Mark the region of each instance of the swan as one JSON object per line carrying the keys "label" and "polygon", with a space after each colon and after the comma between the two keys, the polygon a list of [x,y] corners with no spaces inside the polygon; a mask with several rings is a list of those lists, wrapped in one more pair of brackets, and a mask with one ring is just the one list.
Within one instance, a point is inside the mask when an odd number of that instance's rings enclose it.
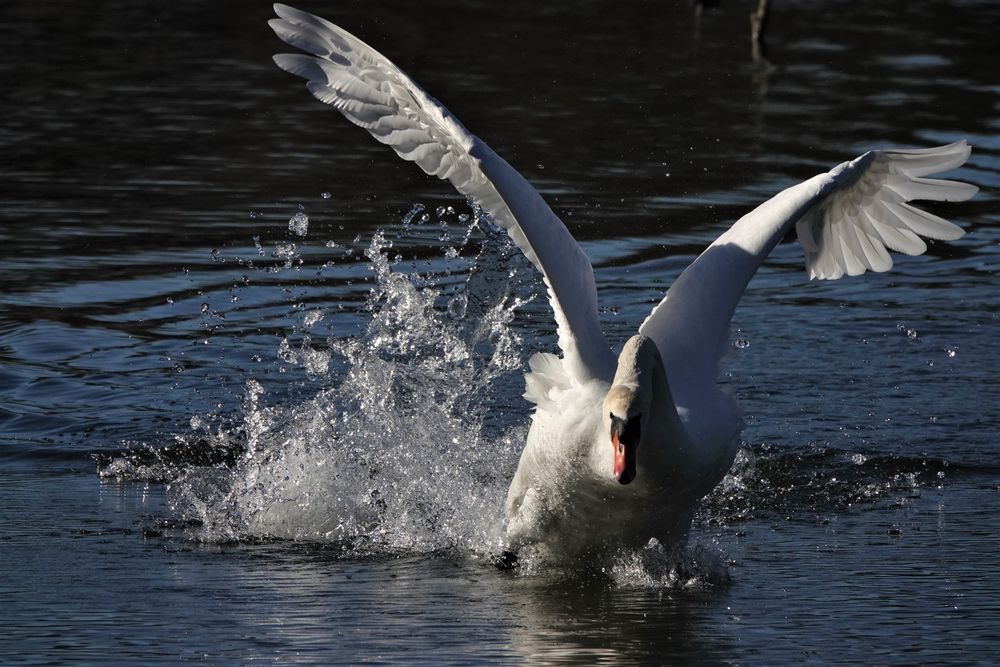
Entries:
{"label": "swan", "polygon": [[307,53],[275,55],[277,66],[306,80],[309,92],[428,173],[451,182],[459,192],[477,201],[542,275],[555,320],[561,356],[542,352],[530,357],[524,397],[535,406],[528,435],[506,499],[507,545],[513,555],[526,549],[566,558],[644,545],[653,537],[665,545],[684,545],[697,502],[723,478],[734,460],[744,422],[735,401],[716,384],[732,313],[752,276],[772,249],[795,227],[810,279],[829,279],[890,270],[893,261],[887,249],[917,256],[927,249],[920,237],[950,240],[963,236],[960,227],[906,203],[911,200],[964,201],[978,192],[972,184],[924,178],[963,165],[972,151],[964,140],[937,148],[871,151],[785,190],[737,221],[686,268],[615,358],[601,330],[592,267],[584,252],[536,190],[516,171],[387,58],[345,30],[321,18],[279,3],[269,25],[284,42]]}

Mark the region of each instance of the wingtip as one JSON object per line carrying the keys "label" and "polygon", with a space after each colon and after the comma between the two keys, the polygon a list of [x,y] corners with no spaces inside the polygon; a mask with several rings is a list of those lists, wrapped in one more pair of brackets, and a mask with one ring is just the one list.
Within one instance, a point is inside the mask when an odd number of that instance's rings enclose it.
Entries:
{"label": "wingtip", "polygon": [[934,150],[942,154],[955,153],[956,157],[954,166],[949,166],[950,170],[964,165],[971,155],[973,148],[966,139],[961,139],[946,145],[941,146]]}
{"label": "wingtip", "polygon": [[926,149],[930,151],[947,151],[960,148],[964,149],[969,147],[968,141],[963,138],[947,144]]}
{"label": "wingtip", "polygon": [[963,156],[963,164],[971,155],[972,147],[965,139],[961,139],[953,144],[956,148],[960,148]]}
{"label": "wingtip", "polygon": [[957,141],[953,143],[954,150],[962,156],[963,164],[970,157],[974,147],[964,139]]}
{"label": "wingtip", "polygon": [[971,146],[966,139],[962,138],[951,143],[925,149],[923,149],[930,153],[960,152],[959,151],[968,153],[971,152]]}
{"label": "wingtip", "polygon": [[938,183],[948,185],[948,192],[941,197],[940,201],[953,202],[962,202],[970,200],[978,194],[980,190],[978,186],[962,181],[938,181]]}
{"label": "wingtip", "polygon": [[277,16],[292,22],[300,22],[305,21],[324,25],[330,23],[323,19],[313,14],[282,3],[273,3],[273,9]]}

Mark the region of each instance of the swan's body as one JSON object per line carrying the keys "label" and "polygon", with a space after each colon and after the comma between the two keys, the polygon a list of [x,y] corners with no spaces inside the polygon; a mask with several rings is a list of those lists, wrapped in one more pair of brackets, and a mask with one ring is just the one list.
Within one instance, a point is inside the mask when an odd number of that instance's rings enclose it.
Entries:
{"label": "swan's body", "polygon": [[475,199],[543,275],[554,314],[562,356],[536,354],[530,361],[525,397],[536,405],[530,432],[507,497],[508,539],[512,549],[532,546],[563,556],[644,543],[653,536],[669,544],[684,541],[696,503],[721,480],[733,461],[742,424],[738,407],[715,383],[719,361],[726,343],[730,318],[749,280],[776,244],[795,226],[811,278],[829,279],[892,268],[887,248],[915,255],[927,249],[918,236],[952,240],[962,235],[960,227],[906,204],[911,199],[962,201],[976,194],[974,185],[922,178],[963,164],[971,151],[964,141],[933,149],[873,151],[784,191],[736,222],[683,272],[616,359],[601,332],[592,268],[585,254],[538,193],[517,172],[385,57],[342,29],[322,19],[283,5],[274,5],[279,18],[269,22],[281,39],[316,56],[280,54],[274,60],[281,67],[308,80],[308,90],[428,173],[451,181],[458,191]]}
{"label": "swan's body", "polygon": [[[577,383],[564,376],[548,389],[549,397],[538,401],[526,444],[507,496],[508,538],[514,548],[536,544],[550,556],[563,557],[643,545],[653,536],[668,545],[685,539],[696,502],[716,485],[732,464],[742,423],[735,405],[729,397],[717,391],[712,401],[700,402],[688,409],[675,405],[660,354],[652,339],[639,335],[625,342],[612,382],[596,379]],[[616,469],[611,432],[616,418],[627,423],[637,418],[641,425],[633,471]],[[550,355],[533,359],[536,376],[542,371],[539,364],[550,363],[558,373],[558,359]],[[619,482],[621,475],[629,477],[627,485]],[[529,376],[533,383],[545,381]]]}

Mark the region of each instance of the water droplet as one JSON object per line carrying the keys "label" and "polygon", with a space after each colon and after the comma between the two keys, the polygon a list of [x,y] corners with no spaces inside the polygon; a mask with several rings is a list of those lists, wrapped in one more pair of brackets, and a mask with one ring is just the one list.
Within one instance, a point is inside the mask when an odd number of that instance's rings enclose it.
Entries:
{"label": "water droplet", "polygon": [[739,349],[747,349],[750,345],[750,340],[744,337],[738,337],[733,342],[733,346]]}
{"label": "water droplet", "polygon": [[169,296],[166,300],[166,302],[168,305],[172,305],[174,304],[174,300],[171,298]]}
{"label": "water droplet", "polygon": [[289,219],[289,230],[299,236],[304,236],[308,233],[309,218],[303,211],[299,211]]}
{"label": "water droplet", "polygon": [[201,312],[204,313],[208,313],[210,308],[208,303],[203,303],[201,306]]}
{"label": "water droplet", "polygon": [[865,455],[858,453],[852,455],[851,460],[855,465],[862,465],[867,461],[867,457]]}
{"label": "water droplet", "polygon": [[462,223],[467,223],[471,217],[467,214],[463,213],[458,215],[458,221]]}
{"label": "water droplet", "polygon": [[314,310],[307,313],[303,319],[303,325],[306,327],[312,327],[323,319],[324,315],[323,311],[319,310]]}
{"label": "water droplet", "polygon": [[408,226],[413,222],[414,218],[425,210],[425,206],[422,204],[416,204],[402,217],[401,221],[404,226]]}
{"label": "water droplet", "polygon": [[325,191],[321,193],[321,198],[325,200],[329,200],[332,196],[330,192]]}
{"label": "water droplet", "polygon": [[293,243],[289,243],[285,244],[278,244],[275,248],[272,254],[275,258],[284,259],[284,268],[291,268],[293,259],[297,258],[297,246]]}
{"label": "water droplet", "polygon": [[252,219],[257,219],[260,215],[260,213],[256,211],[252,210],[249,213],[249,217]]}
{"label": "water droplet", "polygon": [[945,350],[946,353],[949,358],[953,358],[957,355],[958,351],[957,349],[953,348],[949,348]]}
{"label": "water droplet", "polygon": [[446,210],[445,206],[438,206],[435,211],[436,214],[439,218],[445,215]]}
{"label": "water droplet", "polygon": [[468,301],[465,294],[459,294],[449,300],[447,310],[450,317],[457,320],[463,319],[466,314]]}

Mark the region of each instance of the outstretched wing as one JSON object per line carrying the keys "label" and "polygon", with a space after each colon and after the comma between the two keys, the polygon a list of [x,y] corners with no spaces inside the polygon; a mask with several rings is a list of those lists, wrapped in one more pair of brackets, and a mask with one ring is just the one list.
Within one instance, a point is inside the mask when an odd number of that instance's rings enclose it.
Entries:
{"label": "outstretched wing", "polygon": [[917,256],[927,249],[920,236],[951,241],[964,233],[954,224],[907,204],[908,200],[965,201],[979,190],[971,184],[922,177],[962,166],[972,149],[963,141],[931,149],[873,151],[786,190],[742,218],[716,240],[678,277],[664,298],[640,327],[640,333],[652,337],[662,352],[674,392],[715,382],[719,359],[726,343],[730,319],[745,287],[767,255],[795,225],[798,238],[805,251],[809,278],[833,279],[870,270],[881,272],[891,269],[892,261],[887,249]]}
{"label": "outstretched wing", "polygon": [[307,89],[319,100],[336,108],[349,120],[367,130],[377,140],[392,147],[401,158],[415,162],[424,172],[450,181],[460,193],[473,197],[544,276],[558,328],[558,338],[568,372],[579,382],[590,378],[611,379],[615,361],[600,329],[596,292],[591,263],[566,228],[531,185],[517,172],[388,59],[346,31],[321,18],[278,3],[273,7],[279,18],[268,23],[283,41],[310,54],[279,54],[273,58],[280,68],[307,79]]}

